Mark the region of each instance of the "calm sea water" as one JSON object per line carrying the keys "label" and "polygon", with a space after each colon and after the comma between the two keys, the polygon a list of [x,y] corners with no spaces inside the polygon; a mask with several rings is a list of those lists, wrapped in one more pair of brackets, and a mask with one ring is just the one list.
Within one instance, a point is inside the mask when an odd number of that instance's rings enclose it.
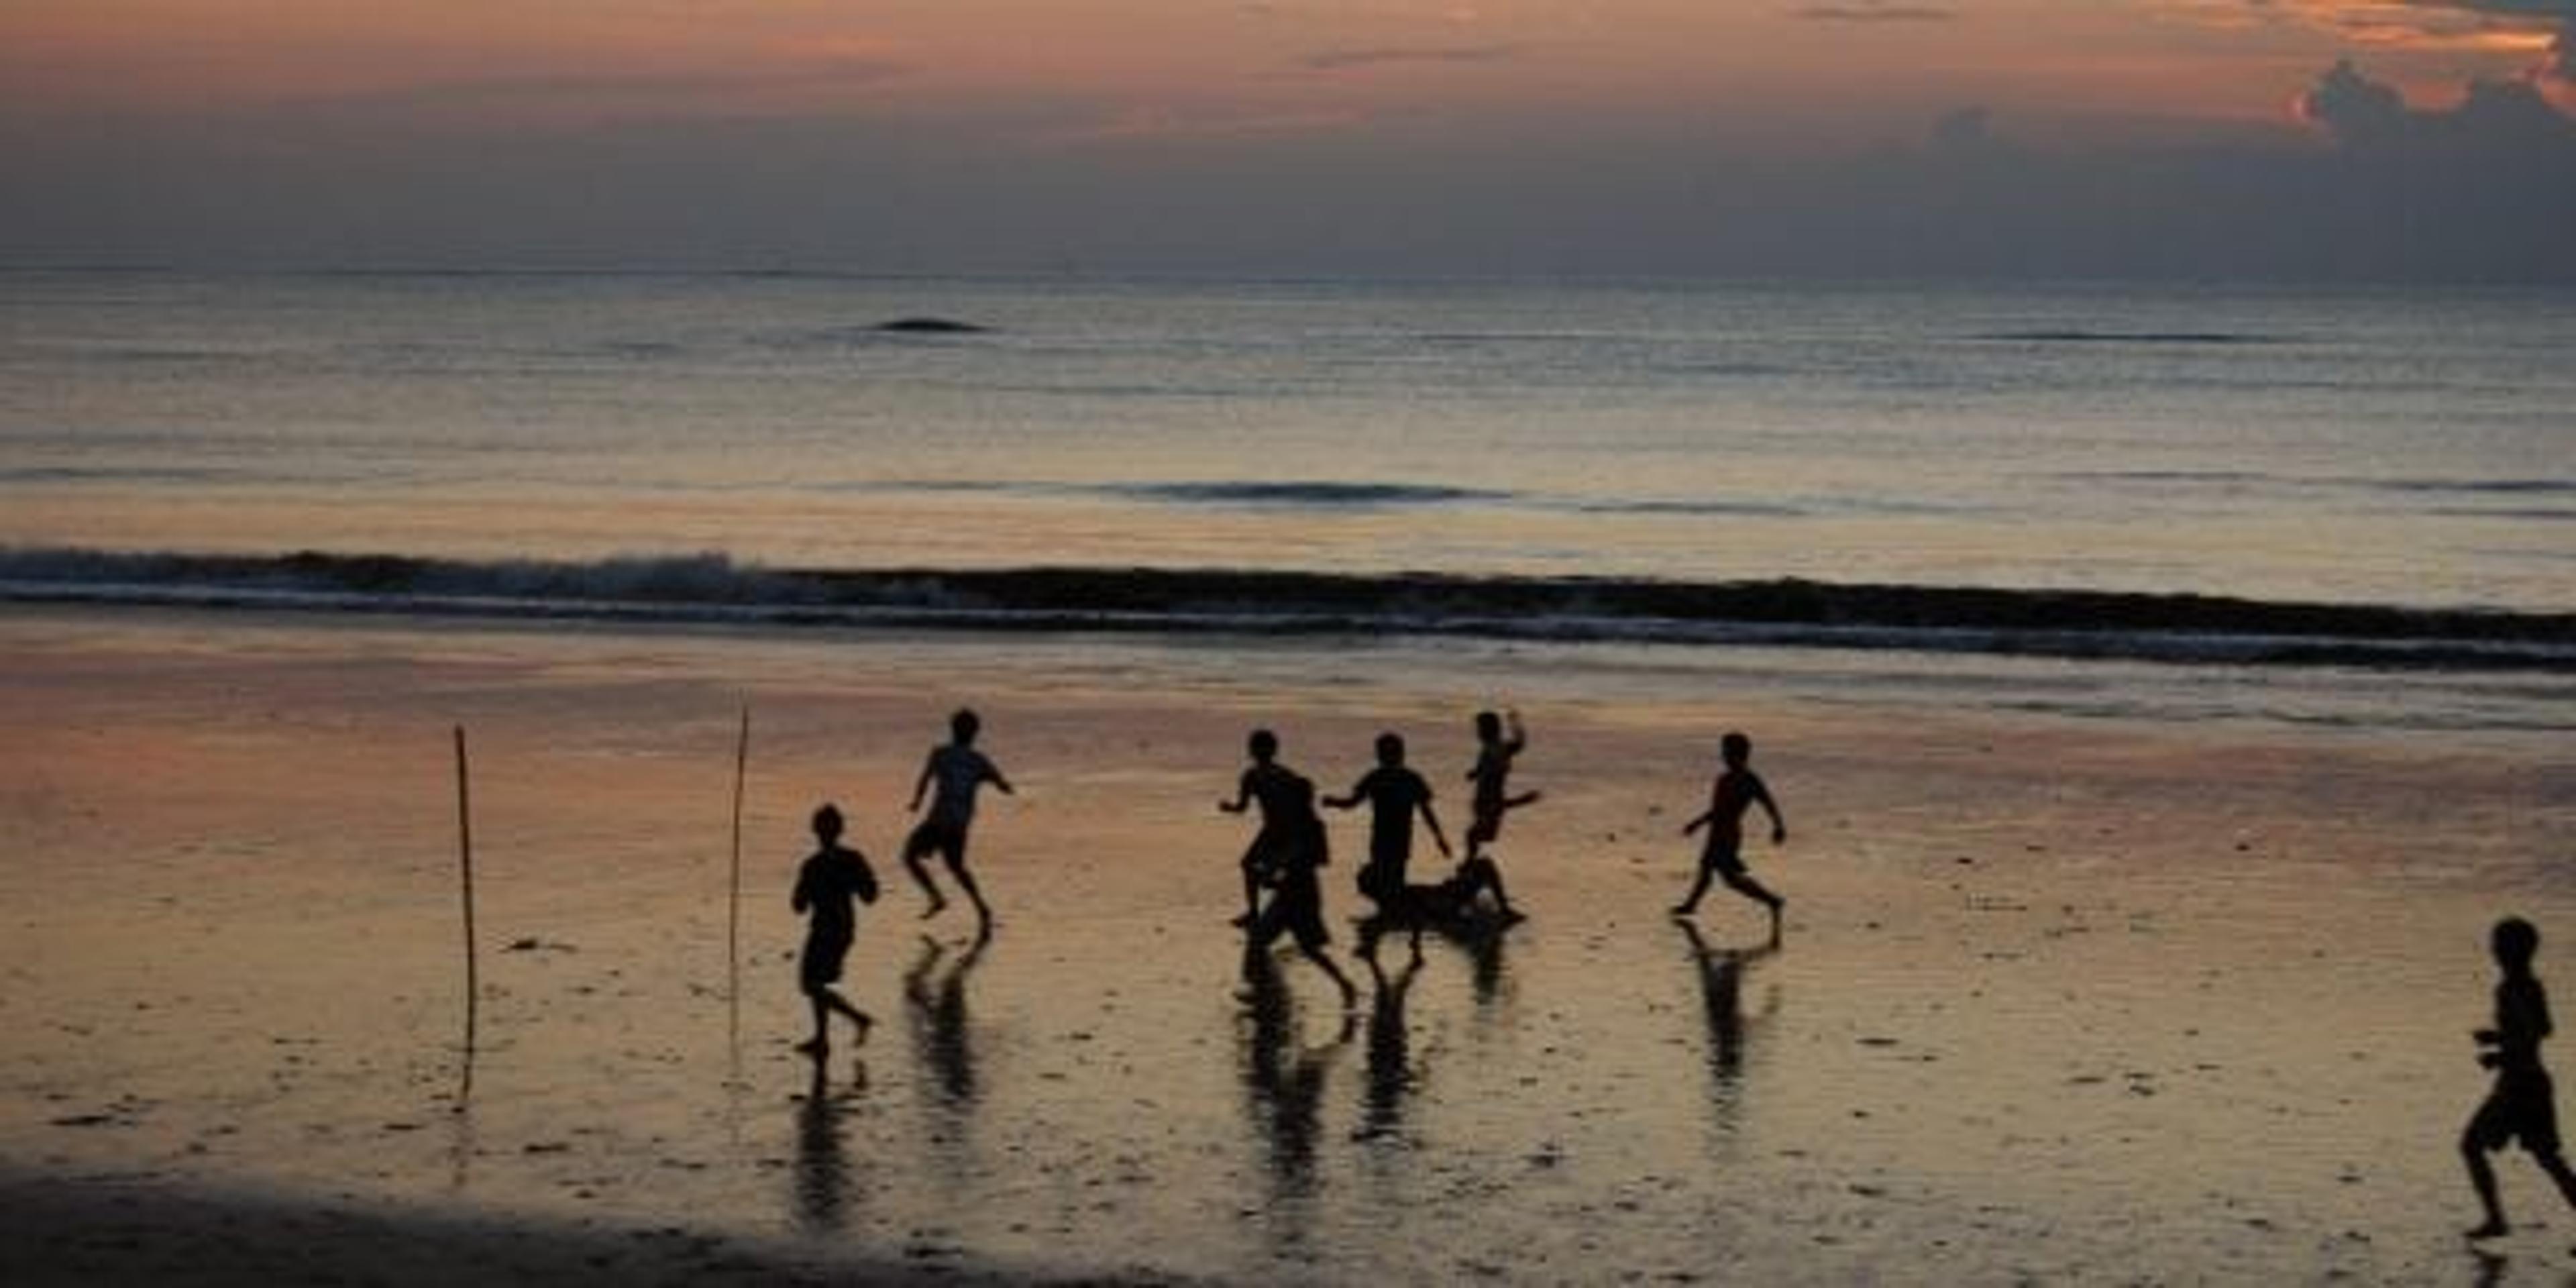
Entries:
{"label": "calm sea water", "polygon": [[[231,276],[22,272],[0,277],[0,545],[262,553],[304,550],[572,560],[715,551],[742,562],[818,567],[1160,566],[1733,580],[1787,576],[1924,585],[2198,592],[2275,599],[2567,611],[2576,595],[2576,295],[2129,288],[1022,283],[741,276]],[[974,323],[976,333],[890,332],[882,323],[919,316]]]}

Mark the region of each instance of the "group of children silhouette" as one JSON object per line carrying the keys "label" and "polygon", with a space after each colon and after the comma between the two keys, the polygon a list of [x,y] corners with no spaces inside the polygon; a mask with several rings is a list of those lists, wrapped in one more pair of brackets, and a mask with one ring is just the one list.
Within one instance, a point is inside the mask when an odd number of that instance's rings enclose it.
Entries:
{"label": "group of children silhouette", "polygon": [[[1490,893],[1496,931],[1526,919],[1510,900],[1499,868],[1489,853],[1509,812],[1539,801],[1539,791],[1510,792],[1509,777],[1528,740],[1517,712],[1476,715],[1477,758],[1465,776],[1472,788],[1465,856],[1444,880],[1426,885],[1409,880],[1414,818],[1418,815],[1444,857],[1454,857],[1426,780],[1406,764],[1406,741],[1391,731],[1375,739],[1376,764],[1343,795],[1318,797],[1311,781],[1280,761],[1277,734],[1257,728],[1246,739],[1250,763],[1220,810],[1235,815],[1258,809],[1259,827],[1240,860],[1245,908],[1232,922],[1245,931],[1244,976],[1250,982],[1283,934],[1336,984],[1346,1007],[1357,1005],[1357,988],[1324,950],[1329,941],[1319,870],[1329,864],[1329,838],[1318,807],[1371,810],[1369,857],[1356,882],[1376,911],[1361,921],[1357,954],[1374,965],[1378,939],[1389,929],[1409,930],[1416,960],[1423,928],[1475,919]],[[2553,1032],[2545,991],[2532,968],[2540,936],[2530,921],[2509,916],[2493,926],[2489,948],[2500,969],[2492,1026],[2475,1030],[2479,1063],[2496,1074],[2491,1089],[2462,1132],[2461,1151],[2485,1220],[2467,1233],[2472,1240],[2498,1237],[2509,1231],[2488,1155],[2518,1142],[2576,1210],[2576,1171],[2565,1162],[2555,1117],[2553,1084],[2539,1057],[2539,1044]],[[819,1059],[828,1053],[830,1015],[846,1017],[863,1042],[874,1021],[835,990],[855,935],[856,903],[874,903],[879,885],[863,854],[842,844],[844,817],[828,802],[811,816],[817,848],[801,865],[790,905],[810,919],[799,963],[800,985],[812,1008],[814,1035],[797,1048]],[[948,906],[924,861],[937,854],[977,912],[979,943],[991,933],[992,913],[967,867],[968,833],[983,785],[1014,795],[1009,779],[974,746],[981,722],[972,710],[951,716],[951,740],[930,750],[917,779],[907,811],[930,807],[903,842],[902,860],[927,897],[926,919]],[[1731,731],[1721,741],[1722,768],[1711,785],[1708,807],[1683,826],[1684,837],[1707,832],[1693,885],[1672,915],[1689,918],[1714,880],[1763,905],[1770,914],[1770,944],[1779,944],[1784,899],[1752,877],[1742,857],[1743,819],[1757,805],[1769,816],[1773,844],[1786,843],[1785,818],[1766,784],[1750,767],[1751,741]]]}
{"label": "group of children silhouette", "polygon": [[[1416,883],[1409,878],[1414,819],[1418,814],[1444,857],[1455,857],[1433,804],[1431,784],[1406,764],[1406,742],[1392,731],[1375,740],[1377,764],[1344,795],[1318,797],[1311,781],[1279,761],[1280,739],[1268,729],[1254,729],[1247,741],[1249,760],[1234,795],[1217,806],[1229,814],[1258,810],[1260,825],[1240,861],[1245,906],[1233,923],[1245,931],[1246,970],[1283,935],[1333,980],[1347,1005],[1356,1005],[1356,986],[1328,955],[1320,870],[1329,864],[1329,839],[1319,808],[1371,808],[1369,860],[1357,875],[1357,887],[1376,909],[1360,923],[1359,955],[1373,960],[1379,938],[1389,930],[1407,930],[1417,959],[1423,929],[1475,920],[1490,896],[1495,930],[1523,920],[1488,849],[1499,838],[1507,814],[1539,801],[1539,791],[1512,792],[1508,779],[1528,740],[1517,712],[1484,711],[1473,719],[1479,751],[1465,778],[1472,788],[1465,857],[1440,882]],[[829,1018],[837,1013],[855,1025],[862,1042],[874,1020],[835,991],[855,935],[856,903],[874,903],[879,887],[864,855],[842,843],[845,819],[827,803],[812,815],[817,847],[800,868],[790,906],[810,919],[799,968],[801,987],[813,1010],[814,1035],[798,1049],[819,1056],[829,1050]],[[1011,782],[974,746],[982,725],[975,712],[961,709],[950,718],[951,740],[928,752],[907,809],[919,814],[926,794],[931,805],[903,842],[902,861],[928,899],[925,919],[948,906],[924,861],[937,854],[977,912],[979,940],[991,932],[992,913],[965,862],[978,792],[986,784],[1013,795]],[[1770,815],[1775,845],[1787,839],[1779,807],[1749,764],[1750,740],[1730,732],[1722,742],[1723,769],[1712,788],[1709,808],[1686,825],[1684,835],[1709,831],[1697,879],[1675,916],[1690,916],[1713,877],[1769,908],[1775,945],[1784,901],[1750,877],[1740,854],[1743,815],[1758,804]]]}

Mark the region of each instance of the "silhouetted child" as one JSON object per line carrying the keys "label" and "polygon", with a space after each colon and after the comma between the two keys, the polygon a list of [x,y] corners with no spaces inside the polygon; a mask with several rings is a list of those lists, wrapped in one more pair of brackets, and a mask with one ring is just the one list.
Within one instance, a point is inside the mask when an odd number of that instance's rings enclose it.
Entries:
{"label": "silhouetted child", "polygon": [[1247,751],[1253,763],[1241,774],[1236,797],[1219,802],[1218,809],[1239,815],[1258,803],[1262,823],[1240,860],[1245,908],[1231,923],[1239,927],[1250,927],[1260,915],[1259,891],[1269,884],[1287,849],[1306,842],[1301,833],[1313,815],[1312,786],[1306,779],[1276,762],[1279,745],[1276,735],[1267,729],[1256,729],[1247,738]]}
{"label": "silhouetted child", "polygon": [[1729,732],[1722,738],[1721,753],[1725,768],[1713,782],[1709,808],[1683,828],[1685,838],[1705,827],[1709,834],[1701,857],[1697,877],[1686,899],[1671,910],[1676,917],[1692,915],[1713,877],[1722,879],[1728,887],[1766,906],[1770,914],[1772,942],[1779,941],[1783,899],[1752,878],[1741,857],[1742,819],[1752,806],[1758,804],[1771,816],[1773,844],[1785,843],[1786,831],[1782,815],[1763,780],[1750,769],[1751,740],[1742,732]]}
{"label": "silhouetted child", "polygon": [[1402,736],[1390,732],[1379,735],[1375,745],[1378,766],[1359,779],[1347,796],[1323,798],[1323,805],[1348,810],[1365,801],[1371,806],[1370,859],[1358,874],[1358,889],[1384,910],[1405,888],[1412,838],[1412,819],[1418,811],[1444,857],[1451,850],[1432,804],[1433,790],[1420,775],[1405,765],[1406,749]]}
{"label": "silhouetted child", "polygon": [[807,936],[799,962],[801,988],[811,1002],[815,1034],[796,1049],[820,1057],[828,1052],[828,1016],[837,1011],[854,1023],[863,1042],[874,1020],[838,994],[832,985],[839,980],[847,953],[854,942],[856,913],[853,899],[873,904],[879,892],[875,875],[862,854],[839,844],[845,822],[837,808],[827,803],[816,810],[810,822],[819,846],[802,864],[791,900],[792,910],[809,916]]}
{"label": "silhouetted child", "polygon": [[1293,935],[1301,954],[1321,968],[1338,986],[1346,1006],[1356,1005],[1357,993],[1351,981],[1322,950],[1330,941],[1323,919],[1319,869],[1329,862],[1326,836],[1310,781],[1277,762],[1278,739],[1267,730],[1256,730],[1247,741],[1254,763],[1241,778],[1237,798],[1219,803],[1229,813],[1242,813],[1251,801],[1259,801],[1264,827],[1245,856],[1248,904],[1257,899],[1257,886],[1267,883],[1273,892],[1268,904],[1252,914],[1247,933],[1244,968],[1247,985],[1256,980],[1270,946],[1282,933]]}
{"label": "silhouetted child", "polygon": [[2553,1031],[2544,990],[2531,967],[2540,940],[2535,926],[2517,916],[2498,921],[2491,933],[2491,951],[2502,973],[2494,994],[2494,1027],[2475,1031],[2480,1065],[2495,1070],[2494,1086],[2467,1125],[2460,1142],[2465,1163],[2485,1215],[2484,1223],[2467,1234],[2472,1240],[2500,1236],[2509,1229],[2499,1201],[2495,1175],[2485,1156],[2518,1140],[2570,1204],[2576,1208],[2576,1177],[2563,1159],[2555,1118],[2553,1083],[2539,1059],[2539,1044]]}
{"label": "silhouetted child", "polygon": [[1540,800],[1537,790],[1511,796],[1506,789],[1514,760],[1528,742],[1516,709],[1499,717],[1490,710],[1478,713],[1473,722],[1480,749],[1476,761],[1465,777],[1472,783],[1471,822],[1466,834],[1467,856],[1452,881],[1472,877],[1494,889],[1505,921],[1521,921],[1524,915],[1512,907],[1502,892],[1498,869],[1486,860],[1485,847],[1498,838],[1505,813]]}
{"label": "silhouetted child", "polygon": [[990,930],[991,912],[965,865],[969,832],[979,787],[988,782],[1007,795],[1016,792],[990,760],[972,747],[980,729],[980,718],[971,710],[961,709],[951,716],[952,742],[932,749],[925,761],[907,809],[920,811],[924,794],[936,785],[929,812],[907,837],[902,853],[906,867],[931,901],[922,916],[926,919],[943,911],[947,902],[933,883],[922,861],[933,853],[941,854],[952,877],[976,907],[980,929]]}

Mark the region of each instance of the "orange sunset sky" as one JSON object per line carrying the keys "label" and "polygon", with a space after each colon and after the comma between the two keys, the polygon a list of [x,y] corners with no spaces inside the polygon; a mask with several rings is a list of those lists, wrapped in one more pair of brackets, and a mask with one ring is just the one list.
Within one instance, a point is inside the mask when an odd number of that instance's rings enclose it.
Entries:
{"label": "orange sunset sky", "polygon": [[[1783,227],[1836,188],[1833,164],[1970,137],[2064,160],[2132,149],[2328,149],[2391,112],[2457,134],[2510,118],[2540,151],[2540,205],[2560,199],[2576,0],[1364,0],[458,0],[357,4],[336,0],[18,0],[0,10],[0,162],[31,206],[0,216],[0,256],[295,259],[605,256],[705,261],[771,255],[913,267],[1010,267],[1072,259],[1124,262],[1134,247],[1073,225],[1114,205],[1177,224],[1195,214],[1243,236],[1192,236],[1183,267],[1331,262],[1333,249],[1247,219],[1296,193],[1329,219],[1436,220],[1451,200],[1494,270],[1562,265],[1577,234],[1619,237],[1620,219],[1554,207],[1524,228],[1493,213],[1530,189],[1544,206],[1572,185],[1637,214],[1658,238],[1695,222],[1703,260],[1727,228],[1683,215],[1716,184]],[[693,222],[634,212],[677,200],[720,203]],[[1062,198],[1047,229],[997,211]],[[1379,245],[1358,259],[1397,262],[1402,249]]]}

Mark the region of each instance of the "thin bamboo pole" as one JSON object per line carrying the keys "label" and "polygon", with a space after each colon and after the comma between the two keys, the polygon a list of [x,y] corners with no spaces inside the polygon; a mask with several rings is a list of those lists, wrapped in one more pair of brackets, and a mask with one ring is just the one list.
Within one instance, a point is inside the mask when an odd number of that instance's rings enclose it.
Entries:
{"label": "thin bamboo pole", "polygon": [[465,1049],[469,1063],[475,1047],[479,990],[475,920],[475,902],[468,756],[465,729],[460,725],[453,730],[457,777],[457,795],[466,992],[465,1025]]}
{"label": "thin bamboo pole", "polygon": [[739,916],[742,888],[742,841],[748,746],[750,730],[750,710],[746,702],[741,709],[731,817],[731,856],[728,901],[728,941],[729,994],[739,997]]}

